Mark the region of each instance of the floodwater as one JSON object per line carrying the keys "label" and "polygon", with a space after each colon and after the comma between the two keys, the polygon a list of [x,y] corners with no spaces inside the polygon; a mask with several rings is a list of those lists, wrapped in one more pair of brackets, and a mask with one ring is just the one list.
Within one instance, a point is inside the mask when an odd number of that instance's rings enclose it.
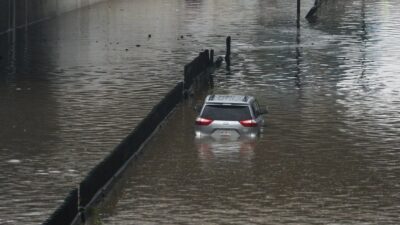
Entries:
{"label": "floodwater", "polygon": [[[195,103],[201,103],[204,94],[180,105],[166,123],[145,148],[145,152],[130,168],[116,190],[101,207],[96,222],[107,224],[369,224],[400,224],[400,88],[399,71],[400,5],[394,0],[332,0],[323,6],[315,23],[301,22],[301,30],[296,30],[294,1],[256,0],[247,1],[235,0],[141,0],[123,1],[117,0],[97,4],[30,27],[24,30],[0,36],[0,202],[0,224],[36,224],[44,221],[87,172],[116,146],[177,81],[182,79],[183,66],[204,48],[214,48],[218,54],[223,54],[225,36],[232,35],[232,65],[230,69],[220,68],[215,75],[215,86],[209,93],[251,94],[257,97],[260,103],[270,108],[263,134],[257,140],[219,141],[194,139],[193,124],[196,115],[192,108]],[[302,12],[304,16],[314,1],[303,1]]]}

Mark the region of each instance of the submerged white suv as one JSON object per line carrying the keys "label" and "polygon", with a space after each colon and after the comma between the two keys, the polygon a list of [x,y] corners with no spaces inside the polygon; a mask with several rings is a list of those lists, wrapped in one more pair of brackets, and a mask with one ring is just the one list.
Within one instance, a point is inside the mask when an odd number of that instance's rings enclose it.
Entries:
{"label": "submerged white suv", "polygon": [[199,115],[196,119],[195,126],[196,137],[211,136],[216,136],[220,137],[222,136],[239,137],[243,136],[252,137],[256,137],[259,133],[264,122],[263,115],[268,112],[265,108],[261,108],[255,98],[251,96],[237,95],[210,95],[206,97],[204,104],[201,109]]}

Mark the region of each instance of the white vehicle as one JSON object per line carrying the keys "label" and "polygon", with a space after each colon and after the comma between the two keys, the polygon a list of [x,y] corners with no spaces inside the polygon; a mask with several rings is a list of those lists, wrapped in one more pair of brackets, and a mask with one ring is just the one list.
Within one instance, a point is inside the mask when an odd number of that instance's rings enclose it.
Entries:
{"label": "white vehicle", "polygon": [[195,131],[197,137],[210,136],[218,136],[239,137],[243,136],[248,137],[255,137],[259,134],[264,122],[263,114],[267,113],[266,108],[261,108],[255,98],[251,96],[237,95],[211,95],[207,96],[198,116],[195,123]]}

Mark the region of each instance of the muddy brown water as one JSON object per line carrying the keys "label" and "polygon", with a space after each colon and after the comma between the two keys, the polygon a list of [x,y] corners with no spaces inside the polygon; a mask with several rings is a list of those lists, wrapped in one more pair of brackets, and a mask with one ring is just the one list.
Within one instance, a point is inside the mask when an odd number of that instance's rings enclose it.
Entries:
{"label": "muddy brown water", "polygon": [[[126,173],[124,181],[99,211],[97,219],[105,224],[360,224],[398,224],[400,209],[400,154],[400,91],[399,71],[400,49],[398,44],[400,5],[394,0],[377,1],[367,0],[331,1],[323,7],[316,22],[301,21],[301,29],[297,31],[295,20],[295,1],[253,1],[225,0],[171,1],[151,0],[117,1],[101,3],[0,37],[0,183],[0,224],[38,224],[45,220],[91,168],[109,153],[135,126],[175,83],[182,79],[183,65],[195,57],[204,48],[215,48],[217,56],[223,54],[225,36],[232,35],[232,65],[229,71],[222,67],[215,75],[215,87],[207,93],[247,94],[256,96],[261,104],[268,105],[270,112],[266,117],[267,124],[260,138],[254,141],[199,141],[194,138],[193,123],[196,115],[192,108],[193,102],[182,103],[145,148],[145,152]],[[304,16],[314,1],[303,1],[302,12]],[[195,97],[195,102],[200,103],[205,94]]]}

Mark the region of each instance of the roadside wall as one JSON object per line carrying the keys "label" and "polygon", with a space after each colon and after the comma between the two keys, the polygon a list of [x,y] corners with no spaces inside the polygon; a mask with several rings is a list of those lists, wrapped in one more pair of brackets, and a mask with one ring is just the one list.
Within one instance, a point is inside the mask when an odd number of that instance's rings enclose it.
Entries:
{"label": "roadside wall", "polygon": [[106,0],[0,0],[0,35],[13,30],[13,29],[25,27],[38,22],[61,14],[70,11],[77,9],[96,3]]}

